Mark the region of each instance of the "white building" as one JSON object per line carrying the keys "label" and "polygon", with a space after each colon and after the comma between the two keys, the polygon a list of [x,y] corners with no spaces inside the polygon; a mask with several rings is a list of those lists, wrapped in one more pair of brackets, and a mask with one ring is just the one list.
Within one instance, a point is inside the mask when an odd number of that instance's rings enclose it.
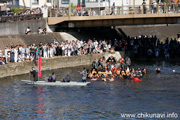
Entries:
{"label": "white building", "polygon": [[[81,5],[79,6],[88,7],[103,7],[112,6],[115,1],[115,5],[118,6],[120,6],[125,5],[123,6],[128,5],[136,5],[134,6],[138,5],[142,5],[143,0],[59,0],[58,3],[59,1],[58,6],[61,7],[67,7],[69,6],[69,2],[73,3],[74,6]],[[147,5],[148,5],[150,0],[146,0]]]}
{"label": "white building", "polygon": [[31,9],[39,7],[40,8],[45,5],[48,7],[52,7],[54,4],[54,6],[57,5],[58,1],[59,0],[10,0],[12,1],[7,4],[17,6],[21,7],[30,8],[33,8]]}

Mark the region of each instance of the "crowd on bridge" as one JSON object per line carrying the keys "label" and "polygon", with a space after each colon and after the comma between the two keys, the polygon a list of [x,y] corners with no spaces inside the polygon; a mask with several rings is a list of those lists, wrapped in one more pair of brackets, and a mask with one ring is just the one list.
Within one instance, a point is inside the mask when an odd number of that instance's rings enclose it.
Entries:
{"label": "crowd on bridge", "polygon": [[21,11],[18,13],[14,12],[10,10],[8,11],[3,12],[5,13],[0,14],[0,16],[10,16],[23,15],[29,15],[42,13],[42,12],[41,8],[36,8],[31,10],[29,9],[25,9]]}

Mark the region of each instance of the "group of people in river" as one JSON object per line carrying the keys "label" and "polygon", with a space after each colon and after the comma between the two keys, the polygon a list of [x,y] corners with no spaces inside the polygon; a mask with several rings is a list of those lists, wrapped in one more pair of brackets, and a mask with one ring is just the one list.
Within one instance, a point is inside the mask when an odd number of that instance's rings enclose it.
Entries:
{"label": "group of people in river", "polygon": [[[145,73],[146,75],[146,70],[144,67],[143,69],[139,68],[137,69],[131,68],[131,60],[128,56],[124,59],[125,58],[122,58],[118,61],[115,61],[117,60],[113,57],[109,57],[106,61],[106,67],[103,66],[102,62],[104,59],[104,57],[99,58],[98,62],[96,62],[96,60],[93,61],[91,70],[90,71],[88,75],[89,79],[90,77],[92,81],[97,81],[95,80],[101,79],[103,81],[108,81],[106,80],[113,81],[114,81],[115,78],[118,78],[131,79],[132,77],[137,78],[142,78]],[[119,62],[120,63],[119,67],[115,64],[118,62]],[[101,66],[101,68],[98,72],[98,66]]]}
{"label": "group of people in river", "polygon": [[[128,56],[124,58],[123,57],[118,61],[113,57],[112,56],[105,60],[105,57],[103,56],[98,59],[98,61],[96,61],[96,59],[93,60],[91,69],[87,70],[86,68],[83,68],[83,70],[79,72],[82,77],[82,82],[86,82],[88,78],[92,80],[90,81],[95,81],[99,79],[103,81],[108,81],[106,80],[113,81],[117,78],[122,78],[126,79],[137,78],[141,79],[142,78],[145,73],[146,75],[146,70],[144,67],[143,69],[139,68],[136,69],[131,67],[131,60]],[[48,82],[56,82],[56,77],[54,73],[54,71],[51,76],[48,78]],[[68,73],[66,76],[61,82],[69,82],[71,81],[71,77]],[[37,81],[37,74],[33,68],[31,72],[33,74],[34,80],[35,81]],[[106,66],[103,65],[104,61],[106,62]],[[115,65],[118,63],[120,65]],[[100,66],[100,69],[97,68]]]}

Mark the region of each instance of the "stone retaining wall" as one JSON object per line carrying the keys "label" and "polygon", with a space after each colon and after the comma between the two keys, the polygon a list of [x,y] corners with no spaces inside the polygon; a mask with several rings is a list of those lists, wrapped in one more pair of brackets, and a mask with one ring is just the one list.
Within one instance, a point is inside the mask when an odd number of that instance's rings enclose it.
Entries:
{"label": "stone retaining wall", "polygon": [[[96,54],[92,55],[85,55],[79,56],[63,57],[56,57],[48,59],[43,59],[42,62],[42,69],[48,69],[46,68],[54,69],[70,67],[86,65],[90,65],[92,63],[93,59],[95,59],[101,56],[100,54]],[[35,66],[34,62],[23,62],[19,63],[12,63],[0,66],[0,78],[5,77],[17,75],[29,73],[29,72],[33,66],[34,67],[36,68],[34,69],[38,69],[38,66]],[[38,64],[38,61],[37,62]]]}
{"label": "stone retaining wall", "polygon": [[[94,59],[98,59],[101,55],[101,58],[104,54],[103,52],[102,54],[98,54],[86,55],[76,56],[64,57],[60,56],[47,59],[42,59],[42,68],[40,69],[55,69],[62,68],[71,67],[87,65],[93,64],[92,63]],[[22,62],[18,63],[12,63],[0,66],[0,78],[11,76],[24,74],[29,73],[32,67],[35,67],[36,71],[38,68],[38,66],[35,66],[34,62]],[[121,55],[117,55],[120,56],[123,55],[123,51],[122,53],[116,52]],[[115,59],[120,59],[118,58],[117,58]],[[38,61],[37,62],[38,64]]]}

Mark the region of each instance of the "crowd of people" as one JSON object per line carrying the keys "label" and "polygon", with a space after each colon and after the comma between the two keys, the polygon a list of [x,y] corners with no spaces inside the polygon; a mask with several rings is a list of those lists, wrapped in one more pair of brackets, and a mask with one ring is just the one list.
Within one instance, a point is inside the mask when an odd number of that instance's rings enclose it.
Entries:
{"label": "crowd of people", "polygon": [[[104,57],[100,57],[98,61],[96,63],[96,59],[93,61],[91,70],[87,70],[88,74],[88,77],[93,81],[95,81],[99,79],[103,81],[108,81],[106,80],[113,81],[114,81],[115,78],[122,78],[127,79],[136,78],[140,79],[142,78],[145,73],[146,75],[146,70],[144,67],[143,69],[139,68],[136,69],[131,67],[131,60],[128,56],[124,58],[119,59],[121,60],[117,60],[113,57],[110,57],[105,61],[106,67],[102,65],[103,60],[105,60],[105,58]],[[101,66],[101,69],[98,69],[98,66]],[[120,65],[118,66],[115,64],[119,63]],[[85,77],[85,75],[82,76]]]}
{"label": "crowd of people", "polygon": [[[90,40],[90,38],[87,42],[82,40],[71,41],[69,42],[67,41],[59,43],[55,42],[51,43],[39,43],[38,45],[34,44],[29,45],[26,47],[23,45],[19,45],[8,47],[8,45],[5,49],[5,50],[0,50],[0,64],[7,64],[13,62],[17,62],[30,61],[34,61],[40,57],[47,58],[51,58],[55,56],[65,56],[84,55],[96,53],[101,53],[110,50],[112,46],[107,44],[107,43],[104,39],[104,41]],[[4,53],[2,52],[4,51]]]}
{"label": "crowd of people", "polygon": [[6,64],[12,62],[32,61],[37,59],[39,56],[45,58],[50,58],[56,56],[64,56],[85,55],[95,53],[100,53],[111,50],[111,48],[113,48],[117,51],[122,51],[120,50],[129,51],[133,51],[134,53],[134,59],[137,60],[141,57],[147,57],[147,60],[151,60],[153,58],[167,58],[165,59],[178,57],[180,54],[180,44],[178,40],[174,38],[169,39],[168,37],[165,41],[166,42],[160,42],[160,40],[155,36],[144,36],[142,35],[138,37],[131,37],[133,38],[128,37],[124,39],[118,40],[116,39],[112,41],[110,40],[96,40],[96,39],[85,41],[81,40],[71,41],[69,42],[67,41],[59,43],[55,42],[51,43],[40,43],[36,45],[34,44],[29,45],[25,47],[24,45],[18,45],[9,47],[7,46],[4,50],[0,49],[0,64]]}
{"label": "crowd of people", "polygon": [[138,37],[131,37],[133,38],[128,37],[126,40],[128,45],[127,48],[127,50],[133,50],[134,52],[134,58],[137,59],[141,56],[146,57],[147,57],[147,60],[151,60],[153,58],[166,58],[166,59],[170,58],[174,58],[179,56],[180,54],[180,42],[175,38],[168,39],[170,38],[168,38],[164,41],[166,42],[160,42],[160,40],[155,36],[146,36],[142,35]]}
{"label": "crowd of people", "polygon": [[36,9],[28,10],[30,9],[25,9],[22,11],[21,11],[18,13],[10,11],[6,11],[3,15],[2,13],[2,16],[11,16],[22,15],[26,15],[37,14],[42,13],[42,12],[41,8],[34,8]]}
{"label": "crowd of people", "polygon": [[[112,57],[112,56],[108,58],[105,58],[105,56],[103,56],[99,58],[97,62],[96,59],[93,60],[91,69],[87,69],[84,67],[82,71],[79,71],[80,75],[82,76],[81,80],[83,81],[81,82],[85,82],[89,79],[92,81],[100,80],[105,81],[113,81],[117,78],[129,79],[133,79],[135,81],[141,81],[141,78],[146,74],[146,70],[144,67],[143,69],[139,68],[136,69],[131,67],[131,60],[127,55],[124,59],[123,56],[120,60],[116,60],[116,58]],[[56,81],[56,77],[54,73],[54,71],[51,76],[48,78],[48,82],[54,82]],[[71,81],[71,77],[68,73],[66,76],[61,82],[69,82]],[[34,80],[36,80],[35,76],[34,75]],[[101,67],[99,70],[99,66]],[[118,64],[120,65],[117,65]]]}

